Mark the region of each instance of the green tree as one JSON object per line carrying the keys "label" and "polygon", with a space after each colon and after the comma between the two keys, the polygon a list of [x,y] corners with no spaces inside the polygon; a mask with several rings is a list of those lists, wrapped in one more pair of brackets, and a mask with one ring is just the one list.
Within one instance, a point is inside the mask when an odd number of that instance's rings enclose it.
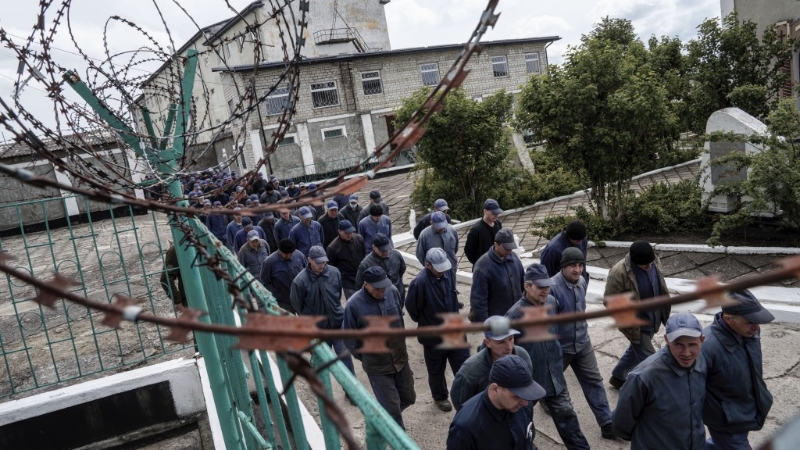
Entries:
{"label": "green tree", "polygon": [[605,219],[625,220],[625,208],[621,200],[633,176],[652,168],[657,160],[669,154],[678,135],[677,117],[671,105],[669,94],[651,63],[651,54],[640,40],[636,39],[630,20],[605,18],[582,41],[578,47],[569,49],[563,66],[549,66],[547,75],[530,78],[523,88],[519,98],[517,113],[518,128],[531,130],[545,143],[546,151],[554,152],[562,158],[566,165],[585,172],[591,184],[591,198],[599,215]]}
{"label": "green tree", "polygon": [[777,38],[775,28],[771,26],[766,27],[760,41],[757,35],[757,25],[751,21],[740,21],[736,13],[731,13],[720,23],[718,19],[707,19],[698,28],[698,36],[687,44],[689,77],[693,81],[686,98],[688,118],[691,129],[698,133],[703,133],[709,116],[715,111],[723,108],[735,106],[763,120],[776,105],[779,90],[789,80],[790,74],[782,68],[791,55],[795,41],[780,42]]}
{"label": "green tree", "polygon": [[[460,88],[444,97],[442,110],[432,115],[426,125],[426,132],[417,144],[418,169],[422,171],[412,194],[413,203],[426,208],[437,198],[446,198],[455,217],[461,219],[470,219],[480,215],[483,202],[486,198],[495,198],[506,208],[534,202],[535,191],[531,175],[509,164],[512,150],[509,130],[502,125],[509,120],[512,109],[512,96],[502,91],[478,102],[471,99]],[[406,99],[396,114],[395,123],[402,126],[423,104],[430,92],[428,88],[422,88]]]}

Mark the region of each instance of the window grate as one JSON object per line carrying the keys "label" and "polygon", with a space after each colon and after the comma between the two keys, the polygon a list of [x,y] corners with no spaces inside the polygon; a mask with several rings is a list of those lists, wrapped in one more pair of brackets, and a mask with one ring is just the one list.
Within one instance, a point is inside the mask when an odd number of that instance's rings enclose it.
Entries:
{"label": "window grate", "polygon": [[281,88],[276,88],[273,93],[266,97],[265,104],[266,102],[266,111],[267,115],[274,115],[281,114],[285,108],[289,107],[289,97],[290,87],[283,87]]}
{"label": "window grate", "polygon": [[540,73],[540,69],[539,54],[537,53],[533,53],[529,54],[525,54],[525,58],[527,73]]}
{"label": "window grate", "polygon": [[382,84],[380,76],[380,72],[376,71],[371,72],[366,72],[361,74],[362,83],[362,87],[365,95],[369,95],[378,94],[382,93]]}
{"label": "window grate", "polygon": [[509,72],[508,67],[507,60],[506,56],[497,56],[491,58],[494,77],[504,77],[509,76]]}
{"label": "window grate", "polygon": [[312,104],[314,108],[318,108],[338,105],[339,103],[338,92],[335,81],[329,81],[331,82],[313,83],[311,85]]}
{"label": "window grate", "polygon": [[322,129],[323,139],[328,139],[346,136],[344,127],[335,127],[337,128]]}
{"label": "window grate", "polygon": [[440,78],[438,63],[429,63],[420,65],[420,69],[422,80],[424,86],[433,86],[439,84]]}

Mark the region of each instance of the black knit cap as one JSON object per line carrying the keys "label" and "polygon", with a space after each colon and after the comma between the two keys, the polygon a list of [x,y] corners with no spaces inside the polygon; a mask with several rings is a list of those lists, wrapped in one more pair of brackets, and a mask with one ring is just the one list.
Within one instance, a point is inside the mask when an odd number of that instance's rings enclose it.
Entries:
{"label": "black knit cap", "polygon": [[295,251],[296,247],[296,246],[295,242],[290,239],[282,239],[278,244],[278,248],[281,252],[286,253],[291,253]]}
{"label": "black knit cap", "polygon": [[565,227],[564,232],[568,239],[573,240],[582,240],[587,237],[587,232],[585,224],[580,220],[576,220],[578,219],[572,221]]}
{"label": "black knit cap", "polygon": [[637,265],[646,265],[652,263],[655,259],[655,254],[652,246],[647,242],[642,240],[633,242],[629,250],[631,262]]}

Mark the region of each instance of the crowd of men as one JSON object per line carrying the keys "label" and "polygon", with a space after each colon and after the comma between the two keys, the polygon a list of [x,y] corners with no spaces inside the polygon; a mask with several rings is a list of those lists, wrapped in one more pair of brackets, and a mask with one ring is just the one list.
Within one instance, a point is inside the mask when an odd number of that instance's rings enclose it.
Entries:
{"label": "crowd of men", "polygon": [[[586,321],[564,322],[548,330],[558,339],[526,341],[523,334],[509,327],[510,320],[522,317],[529,308],[541,308],[548,314],[584,312],[589,278],[586,269],[587,229],[578,219],[568,224],[541,252],[540,262],[525,268],[516,253],[515,235],[498,218],[503,212],[496,200],[486,199],[482,218],[469,230],[463,252],[473,266],[468,319],[490,326],[475,355],[468,349],[439,349],[440,337],[420,337],[430,394],[438,410],[456,410],[447,439],[447,449],[532,449],[535,435],[533,404],[539,401],[568,449],[589,449],[589,444],[576,416],[563,372],[572,368],[604,439],[630,439],[632,449],[749,449],[748,433],[762,428],[773,400],[763,378],[759,326],[775,319],[748,290],[729,294],[737,302],[726,305],[705,330],[693,315],[663,307],[637,313],[642,325],[620,330],[630,343],[613,370],[608,385],[620,391],[616,409],[610,407]],[[456,277],[460,236],[452,226],[447,202],[440,198],[413,229],[417,242],[415,256],[424,267],[404,288],[405,259],[393,246],[390,212],[378,191],[371,191],[368,205],[359,206],[357,194],[329,200],[319,209],[307,206],[292,210],[291,198],[317,188],[260,177],[251,185],[242,185],[209,199],[203,193],[218,188],[214,181],[187,179],[187,195],[199,209],[228,207],[231,215],[209,214],[202,217],[210,231],[238,257],[241,264],[273,294],[279,306],[291,314],[323,316],[320,329],[354,329],[367,327],[366,315],[392,318],[391,327],[405,328],[405,315],[422,327],[442,324],[441,313],[460,313]],[[327,342],[354,373],[353,357],[360,362],[377,400],[403,428],[402,411],[417,401],[405,338],[388,339],[389,354],[361,353],[358,341]],[[627,293],[642,303],[669,294],[656,253],[649,243],[637,240],[608,274],[604,296]],[[244,218],[236,204],[248,207],[281,202],[287,206],[279,212]],[[666,344],[657,352],[652,340],[663,324]],[[455,378],[449,390],[445,375],[448,364]]]}

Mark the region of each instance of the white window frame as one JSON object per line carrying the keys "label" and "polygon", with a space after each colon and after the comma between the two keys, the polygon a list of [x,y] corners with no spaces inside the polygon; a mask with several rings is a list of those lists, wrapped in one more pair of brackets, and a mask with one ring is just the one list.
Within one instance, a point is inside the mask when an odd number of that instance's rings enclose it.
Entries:
{"label": "white window frame", "polygon": [[[326,81],[322,81],[314,83],[310,83],[310,88],[312,103],[312,107],[316,109],[338,106],[340,105],[340,99],[338,95],[338,86],[335,80],[330,80]],[[326,91],[334,91],[336,98],[336,104],[330,104],[319,106],[314,105],[314,93],[319,92],[323,92]],[[319,88],[315,89],[314,87],[315,85],[319,86],[321,85],[328,84],[330,83],[334,87]]]}
{"label": "white window frame", "polygon": [[[324,140],[335,139],[343,137],[347,137],[346,127],[344,126],[334,126],[336,127],[332,127],[322,128],[321,131],[322,139]],[[341,130],[342,134],[339,136],[325,137],[325,133],[329,131],[333,131],[334,130]]]}
{"label": "white window frame", "polygon": [[[493,75],[496,78],[505,77],[509,77],[510,73],[507,56],[501,55],[496,56],[492,56],[491,59]],[[505,72],[499,72],[495,67],[500,64],[503,64],[505,67]]]}
{"label": "white window frame", "polygon": [[[428,63],[420,64],[420,72],[423,86],[434,86],[438,85],[441,80],[441,74],[440,76],[438,61],[433,63]],[[436,83],[426,83],[425,74],[428,73],[436,73]],[[425,66],[431,66],[426,68]]]}
{"label": "white window frame", "polygon": [[[362,90],[365,96],[370,95],[374,95],[383,94],[383,89],[381,75],[379,70],[374,70],[376,71],[360,72],[361,80]],[[372,82],[377,81],[377,86],[379,90],[376,92],[367,92],[367,87],[364,82]]]}
{"label": "white window frame", "polygon": [[[267,116],[279,115],[283,113],[284,109],[289,103],[289,98],[291,90],[290,86],[276,88],[272,93],[266,97],[265,102],[265,109]],[[285,97],[284,103],[278,112],[270,113],[270,101],[277,99]],[[277,93],[279,89],[285,90],[285,93]]]}
{"label": "white window frame", "polygon": [[[282,140],[278,143],[278,147],[282,147],[292,145],[299,145],[299,143],[297,133],[288,133],[284,135],[284,139]],[[292,139],[292,142],[287,143],[283,143],[288,139]]]}
{"label": "white window frame", "polygon": [[[531,74],[532,73],[541,73],[541,62],[538,51],[533,53],[527,53],[524,55],[527,73]],[[535,62],[536,66],[536,70],[535,71],[531,69],[531,63]]]}

